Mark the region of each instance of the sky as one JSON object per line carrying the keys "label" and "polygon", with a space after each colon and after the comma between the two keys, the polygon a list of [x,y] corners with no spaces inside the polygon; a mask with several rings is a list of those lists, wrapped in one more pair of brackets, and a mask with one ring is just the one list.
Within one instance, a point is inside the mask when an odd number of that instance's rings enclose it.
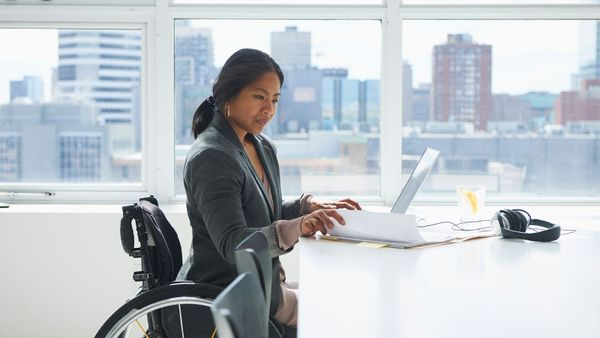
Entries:
{"label": "sky", "polygon": [[[402,41],[404,60],[411,65],[413,74],[413,86],[431,81],[431,55],[434,44],[445,44],[448,33],[455,34],[466,33],[471,35],[475,43],[492,45],[492,92],[497,93],[520,94],[530,91],[547,91],[555,93],[571,89],[571,76],[578,70],[578,21],[572,20],[551,21],[413,20],[404,22]],[[349,78],[362,79],[379,79],[381,72],[381,27],[379,21],[358,20],[296,21],[266,20],[237,22],[222,20],[196,20],[192,25],[200,27],[212,27],[215,65],[221,66],[229,55],[240,48],[251,47],[270,52],[270,32],[283,31],[286,25],[296,25],[299,31],[310,31],[312,42],[312,64],[320,68],[333,67],[349,68]],[[57,31],[49,29],[30,30],[20,29],[0,29],[0,44],[3,48],[0,59],[0,104],[9,101],[9,80],[19,80],[25,75],[37,75],[43,78],[47,98],[50,98],[51,68],[57,65]],[[245,29],[230,29],[234,25]]]}

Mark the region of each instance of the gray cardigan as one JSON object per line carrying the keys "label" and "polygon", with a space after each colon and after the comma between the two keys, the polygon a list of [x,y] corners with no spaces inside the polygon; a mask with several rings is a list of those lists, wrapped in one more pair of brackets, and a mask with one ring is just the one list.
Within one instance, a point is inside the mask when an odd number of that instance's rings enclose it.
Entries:
{"label": "gray cardigan", "polygon": [[278,256],[286,252],[280,249],[274,222],[281,219],[292,219],[300,216],[300,199],[287,203],[282,202],[279,167],[274,144],[263,135],[249,135],[254,144],[266,174],[271,189],[274,205],[272,209],[264,188],[235,132],[221,113],[215,111],[214,117],[208,127],[197,138],[189,150],[184,167],[184,184],[187,197],[187,212],[193,231],[193,238],[189,256],[184,262],[178,278],[203,282],[225,287],[237,276],[234,251],[236,246],[249,235],[257,230],[266,235],[273,259],[271,315],[277,311],[281,297],[281,292],[279,276],[281,266]]}

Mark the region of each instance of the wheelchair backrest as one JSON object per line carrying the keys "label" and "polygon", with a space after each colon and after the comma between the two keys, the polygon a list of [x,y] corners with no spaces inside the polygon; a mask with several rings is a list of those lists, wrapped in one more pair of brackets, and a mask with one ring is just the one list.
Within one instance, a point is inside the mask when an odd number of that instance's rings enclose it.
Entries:
{"label": "wheelchair backrest", "polygon": [[[134,280],[143,282],[143,288],[147,290],[156,287],[168,284],[174,280],[182,264],[182,253],[178,235],[158,206],[156,199],[152,197],[143,198],[137,203],[123,207],[123,217],[121,221],[121,239],[123,248],[130,256],[142,258],[142,271],[134,273]],[[131,220],[135,220],[135,227],[140,246],[136,249],[134,245],[134,236],[131,224]]]}

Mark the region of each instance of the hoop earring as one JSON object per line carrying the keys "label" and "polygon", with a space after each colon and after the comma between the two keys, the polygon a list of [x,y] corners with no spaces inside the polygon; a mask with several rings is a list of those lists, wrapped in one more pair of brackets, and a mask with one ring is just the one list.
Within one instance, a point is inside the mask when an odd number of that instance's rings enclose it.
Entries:
{"label": "hoop earring", "polygon": [[227,103],[225,107],[226,109],[226,117],[229,118],[230,116],[230,105],[228,104]]}

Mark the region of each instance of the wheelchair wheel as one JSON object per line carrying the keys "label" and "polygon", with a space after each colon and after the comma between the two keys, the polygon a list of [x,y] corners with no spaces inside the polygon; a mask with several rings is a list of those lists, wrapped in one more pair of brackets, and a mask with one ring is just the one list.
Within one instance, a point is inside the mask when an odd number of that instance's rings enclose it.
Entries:
{"label": "wheelchair wheel", "polygon": [[212,337],[215,327],[210,309],[213,299],[220,293],[221,288],[211,285],[189,282],[180,282],[153,289],[141,294],[120,307],[102,326],[95,336],[97,338],[120,338],[133,337],[156,338],[196,337]]}

